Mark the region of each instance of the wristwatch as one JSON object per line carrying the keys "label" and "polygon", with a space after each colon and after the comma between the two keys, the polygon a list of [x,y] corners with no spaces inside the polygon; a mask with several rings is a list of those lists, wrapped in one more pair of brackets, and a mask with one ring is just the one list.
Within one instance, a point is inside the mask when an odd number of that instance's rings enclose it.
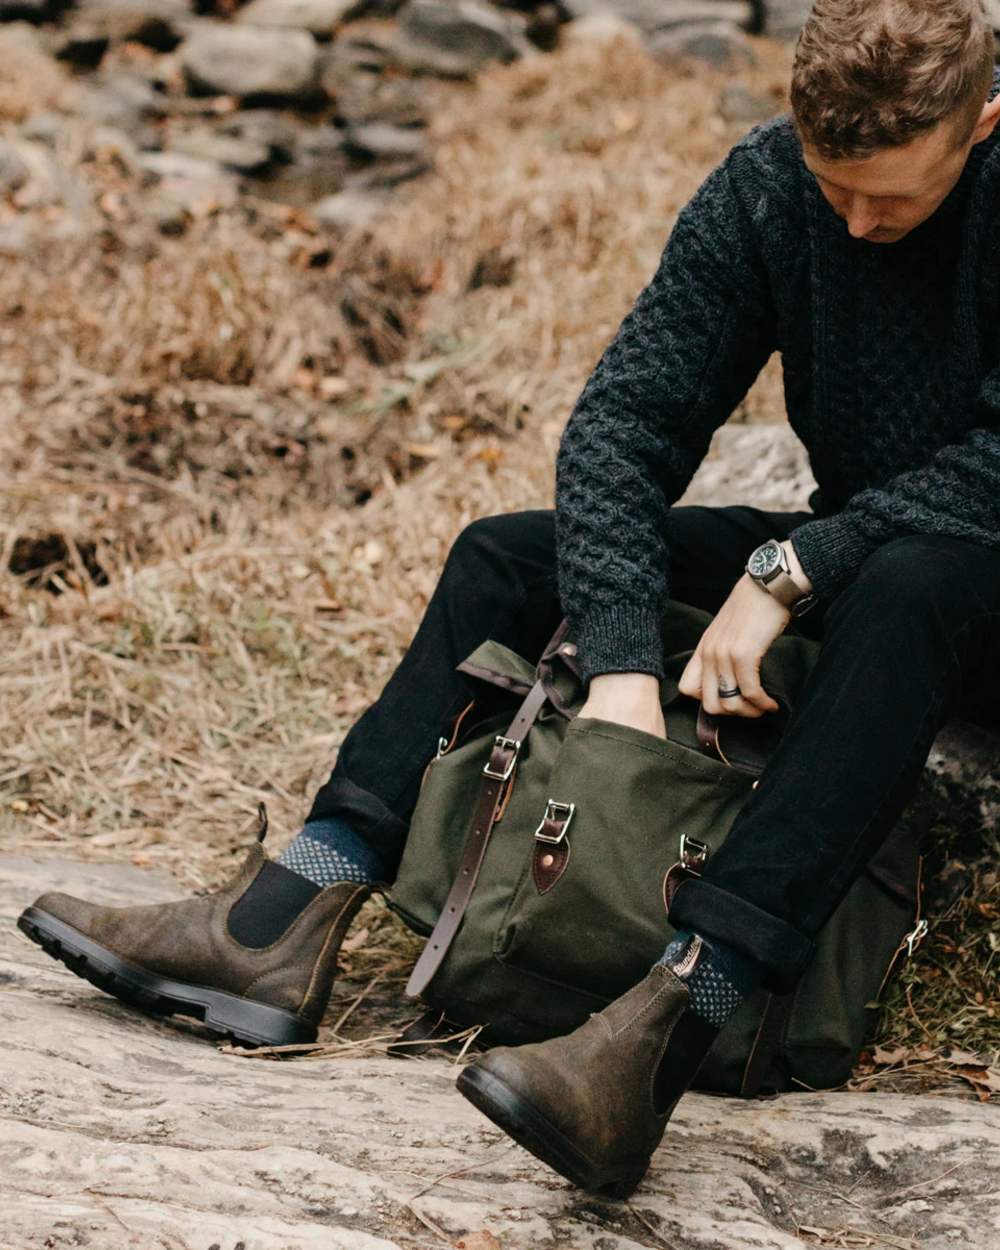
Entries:
{"label": "wristwatch", "polygon": [[750,556],[746,566],[746,572],[760,586],[785,606],[795,618],[801,616],[816,604],[817,596],[810,592],[804,592],[792,576],[787,556],[780,542],[772,539],[759,546]]}

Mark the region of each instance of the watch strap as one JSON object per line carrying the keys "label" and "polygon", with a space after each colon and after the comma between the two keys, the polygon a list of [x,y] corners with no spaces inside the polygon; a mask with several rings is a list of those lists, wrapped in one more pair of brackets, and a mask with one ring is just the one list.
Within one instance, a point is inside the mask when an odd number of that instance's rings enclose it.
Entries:
{"label": "watch strap", "polygon": [[791,575],[787,554],[779,539],[770,540],[780,551],[780,565],[766,576],[750,575],[757,584],[780,602],[795,617],[802,616],[817,603],[816,593],[804,591]]}
{"label": "watch strap", "polygon": [[795,607],[799,600],[809,597],[789,574],[779,568],[764,584],[767,591],[787,608],[791,610]]}

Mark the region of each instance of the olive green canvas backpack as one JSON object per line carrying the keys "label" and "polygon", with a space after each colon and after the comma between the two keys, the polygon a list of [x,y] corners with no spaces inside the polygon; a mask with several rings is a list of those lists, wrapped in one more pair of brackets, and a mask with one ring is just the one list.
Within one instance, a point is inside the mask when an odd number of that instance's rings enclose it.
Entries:
{"label": "olive green canvas backpack", "polygon": [[[457,1026],[482,1026],[481,1040],[491,1044],[530,1042],[569,1032],[643,977],[674,933],[666,914],[671,889],[685,873],[697,873],[725,839],[777,740],[818,652],[817,644],[789,635],[777,640],[763,663],[762,680],[783,711],[760,719],[711,718],[678,690],[677,681],[711,617],[676,603],[663,619],[666,678],[661,687],[668,740],[599,719],[574,719],[585,695],[564,624],[537,665],[489,641],[459,666],[488,696],[470,704],[428,768],[389,904],[413,930],[430,938],[407,986],[433,1009],[410,1032],[418,1040]],[[915,839],[900,825],[868,865],[820,936],[816,956],[792,995],[779,997],[760,991],[745,1003],[719,1037],[696,1082],[703,1089],[751,1094],[763,1089],[830,1088],[848,1079],[888,974],[927,927],[918,921],[919,857]],[[508,707],[496,714],[496,690],[507,691]],[[481,704],[495,710],[484,722],[476,711]]]}

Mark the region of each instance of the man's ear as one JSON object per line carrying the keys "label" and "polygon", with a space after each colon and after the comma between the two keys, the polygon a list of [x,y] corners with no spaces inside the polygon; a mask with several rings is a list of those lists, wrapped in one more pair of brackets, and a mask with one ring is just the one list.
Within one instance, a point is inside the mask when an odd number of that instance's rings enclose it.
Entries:
{"label": "man's ear", "polygon": [[979,143],[990,136],[1000,121],[1000,95],[997,98],[985,104],[975,127],[971,140],[973,144]]}

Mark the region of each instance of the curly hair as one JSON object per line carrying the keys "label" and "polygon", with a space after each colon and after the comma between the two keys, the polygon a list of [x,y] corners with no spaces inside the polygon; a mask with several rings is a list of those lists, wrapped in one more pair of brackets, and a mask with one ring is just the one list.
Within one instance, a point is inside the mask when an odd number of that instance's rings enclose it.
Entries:
{"label": "curly hair", "polygon": [[996,57],[996,42],[979,0],[817,0],[798,40],[791,89],[792,112],[801,139],[827,159],[863,160],[884,149],[902,146],[948,119],[954,118],[956,147],[965,144],[970,137],[990,89]]}

